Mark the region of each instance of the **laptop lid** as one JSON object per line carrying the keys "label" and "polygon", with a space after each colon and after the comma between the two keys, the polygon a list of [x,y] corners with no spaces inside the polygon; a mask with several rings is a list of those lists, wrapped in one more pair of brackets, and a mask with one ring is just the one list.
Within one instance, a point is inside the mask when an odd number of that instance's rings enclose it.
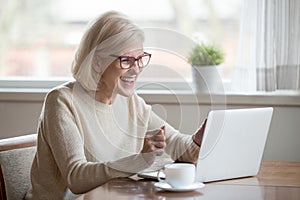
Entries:
{"label": "laptop lid", "polygon": [[259,170],[270,125],[273,111],[273,108],[269,107],[267,108],[233,109],[227,110],[216,110],[209,113],[201,147],[199,154],[197,165],[196,181],[202,182],[206,182],[258,175],[257,174]]}

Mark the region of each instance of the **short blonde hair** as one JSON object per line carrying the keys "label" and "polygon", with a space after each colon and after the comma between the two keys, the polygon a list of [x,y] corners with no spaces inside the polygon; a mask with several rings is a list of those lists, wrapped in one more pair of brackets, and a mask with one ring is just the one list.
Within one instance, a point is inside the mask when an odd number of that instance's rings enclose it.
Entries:
{"label": "short blonde hair", "polygon": [[144,41],[144,32],[124,15],[115,11],[109,11],[100,16],[90,23],[86,31],[83,36],[76,52],[72,67],[72,73],[74,78],[87,90],[95,90],[103,72],[115,58],[110,57],[111,54],[120,55],[126,51],[137,47],[141,47]]}

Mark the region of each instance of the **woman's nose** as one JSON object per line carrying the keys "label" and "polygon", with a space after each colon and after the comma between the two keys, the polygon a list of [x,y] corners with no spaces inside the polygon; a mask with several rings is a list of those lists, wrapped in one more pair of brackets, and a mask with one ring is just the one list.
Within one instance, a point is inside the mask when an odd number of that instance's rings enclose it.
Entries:
{"label": "woman's nose", "polygon": [[141,72],[140,68],[137,63],[138,62],[134,62],[133,67],[132,65],[131,71],[135,73],[135,74],[139,74]]}

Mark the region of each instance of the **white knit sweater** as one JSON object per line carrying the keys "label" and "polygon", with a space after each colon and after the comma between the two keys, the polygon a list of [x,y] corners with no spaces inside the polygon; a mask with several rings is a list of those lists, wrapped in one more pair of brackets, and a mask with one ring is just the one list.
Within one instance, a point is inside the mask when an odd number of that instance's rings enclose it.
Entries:
{"label": "white knit sweater", "polygon": [[135,94],[130,97],[125,97],[118,95],[112,105],[107,105],[96,101],[76,82],[70,82],[53,89],[47,94],[40,117],[38,128],[38,139],[37,152],[32,165],[31,174],[31,187],[26,196],[26,199],[64,199],[69,190],[76,194],[84,193],[108,181],[113,178],[122,177],[128,177],[150,167],[140,154],[143,144],[143,139],[147,130],[159,129],[162,125],[166,125],[166,141],[167,145],[165,151],[175,160],[195,162],[199,151],[199,147],[193,143],[191,135],[182,134],[177,131],[151,111],[151,107],[144,102],[142,98]]}

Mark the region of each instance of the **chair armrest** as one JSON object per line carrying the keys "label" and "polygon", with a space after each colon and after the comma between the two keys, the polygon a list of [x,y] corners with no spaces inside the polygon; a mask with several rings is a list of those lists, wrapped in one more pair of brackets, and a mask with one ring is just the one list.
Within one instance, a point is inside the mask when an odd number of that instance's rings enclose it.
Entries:
{"label": "chair armrest", "polygon": [[0,142],[0,152],[3,151],[5,151],[15,149],[23,148],[27,147],[36,146],[37,138],[37,134],[29,134],[31,135],[27,135],[10,138],[5,139],[1,139]]}

